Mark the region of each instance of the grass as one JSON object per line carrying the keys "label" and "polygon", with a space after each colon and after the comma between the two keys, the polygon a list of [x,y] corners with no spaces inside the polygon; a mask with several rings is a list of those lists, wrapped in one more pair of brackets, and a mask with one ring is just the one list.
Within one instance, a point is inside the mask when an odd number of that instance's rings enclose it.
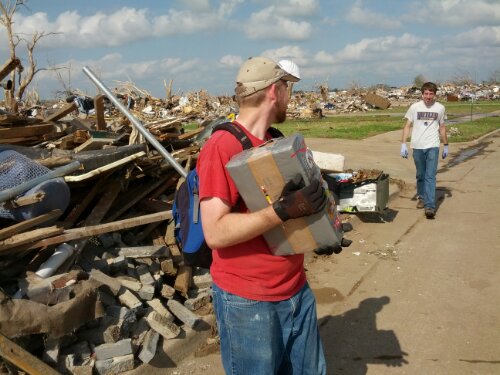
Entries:
{"label": "grass", "polygon": [[279,129],[286,135],[290,135],[297,132],[301,133],[304,137],[354,139],[361,139],[385,132],[401,129],[404,121],[399,117],[384,115],[373,115],[371,116],[331,116],[318,120],[313,119],[309,120],[299,119],[301,120],[289,120],[279,126]]}
{"label": "grass", "polygon": [[447,126],[448,138],[449,143],[466,142],[471,141],[478,138],[483,135],[500,128],[500,117],[490,117],[481,119]]}
{"label": "grass", "polygon": [[[279,128],[286,136],[298,132],[307,138],[334,138],[358,140],[390,131],[401,130],[404,124],[404,115],[407,109],[406,107],[398,107],[385,110],[379,110],[362,113],[344,114],[329,116],[320,119],[291,119],[279,125]],[[465,142],[473,140],[500,127],[500,117],[491,117],[457,124],[451,124],[447,125],[449,142]],[[471,108],[473,114],[488,113],[500,110],[500,101],[477,101],[475,102],[443,102],[447,110],[448,120],[452,120],[461,117],[471,115]],[[191,123],[184,126],[187,132],[197,128],[197,123]]]}

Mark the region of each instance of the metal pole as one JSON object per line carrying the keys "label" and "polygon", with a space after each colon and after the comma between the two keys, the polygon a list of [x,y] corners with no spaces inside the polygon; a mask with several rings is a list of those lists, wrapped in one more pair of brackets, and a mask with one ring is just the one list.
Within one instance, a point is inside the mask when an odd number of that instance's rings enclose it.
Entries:
{"label": "metal pole", "polygon": [[17,196],[22,193],[47,180],[63,176],[76,170],[80,167],[80,161],[74,161],[72,162],[33,179],[25,182],[19,185],[14,187],[0,192],[0,203],[4,202]]}
{"label": "metal pole", "polygon": [[187,173],[184,169],[160,143],[143,125],[140,121],[135,118],[128,110],[111,92],[94,74],[87,66],[82,68],[83,71],[110,100],[129,120],[136,128],[151,144],[178,172],[181,176],[185,178],[187,177]]}

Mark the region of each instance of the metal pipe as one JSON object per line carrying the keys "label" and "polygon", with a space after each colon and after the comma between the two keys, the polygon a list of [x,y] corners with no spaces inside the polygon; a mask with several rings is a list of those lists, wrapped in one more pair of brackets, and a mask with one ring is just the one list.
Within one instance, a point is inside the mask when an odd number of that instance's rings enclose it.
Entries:
{"label": "metal pipe", "polygon": [[76,170],[80,167],[80,161],[73,161],[73,162],[58,168],[40,176],[9,189],[0,192],[0,203],[4,202],[17,196],[23,193],[41,183],[47,180],[63,176]]}
{"label": "metal pipe", "polygon": [[109,99],[129,120],[136,128],[151,144],[177,171],[182,177],[187,178],[187,172],[183,168],[149,131],[144,127],[142,123],[133,116],[128,110],[111,92],[94,74],[88,67],[84,66],[82,70]]}

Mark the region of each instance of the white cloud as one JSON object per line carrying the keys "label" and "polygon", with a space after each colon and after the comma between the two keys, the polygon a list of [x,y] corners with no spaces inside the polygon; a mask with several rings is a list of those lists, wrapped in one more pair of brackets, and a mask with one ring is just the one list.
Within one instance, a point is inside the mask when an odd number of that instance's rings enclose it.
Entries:
{"label": "white cloud", "polygon": [[364,7],[362,1],[356,1],[353,6],[346,15],[346,19],[355,24],[358,24],[364,26],[382,29],[394,29],[399,28],[402,26],[400,21],[387,16],[383,14],[372,11]]}
{"label": "white cloud", "polygon": [[500,26],[491,27],[485,26],[480,26],[482,27],[477,27],[465,32],[455,35],[446,42],[455,47],[474,47],[481,46],[485,47],[487,46],[500,48]]}
{"label": "white cloud", "polygon": [[275,10],[279,15],[288,16],[310,16],[316,14],[320,8],[318,0],[281,0],[275,2]]}
{"label": "white cloud", "polygon": [[300,47],[296,46],[285,46],[275,49],[271,49],[263,51],[262,55],[271,59],[275,61],[278,61],[282,59],[288,59],[293,61],[301,67],[307,65],[309,60],[306,54]]}
{"label": "white cloud", "polygon": [[[170,9],[167,13],[153,16],[145,9],[138,9],[124,7],[110,14],[101,12],[88,16],[82,16],[76,11],[67,11],[59,14],[55,21],[51,21],[46,13],[39,12],[26,16],[20,13],[15,14],[14,23],[14,31],[29,35],[37,31],[43,31],[47,33],[58,33],[40,41],[39,46],[51,48],[78,46],[82,48],[113,47],[144,39],[183,34],[191,34],[219,28],[227,22],[217,14],[221,12],[224,16],[230,13],[230,9],[201,12],[181,11]],[[1,38],[5,38],[4,30],[0,29]],[[240,2],[235,0],[230,2],[225,2],[226,5]]]}
{"label": "white cloud", "polygon": [[353,44],[348,44],[339,52],[335,54],[335,58],[343,62],[356,61],[373,61],[393,59],[405,59],[415,56],[420,56],[420,58],[431,58],[428,48],[432,40],[422,38],[409,34],[404,34],[400,37],[390,36],[378,38],[367,38]]}
{"label": "white cloud", "polygon": [[420,0],[412,4],[412,12],[404,18],[406,19],[423,23],[437,25],[459,26],[470,25],[489,25],[494,26],[500,24],[500,3],[496,0]]}
{"label": "white cloud", "polygon": [[243,60],[241,56],[228,55],[224,55],[219,61],[219,64],[225,67],[238,67],[242,65]]}
{"label": "white cloud", "polygon": [[247,36],[252,39],[274,39],[297,40],[307,40],[311,34],[312,28],[310,23],[303,21],[293,21],[293,20],[276,14],[274,6],[271,6],[251,15],[249,20],[244,27],[244,30]]}

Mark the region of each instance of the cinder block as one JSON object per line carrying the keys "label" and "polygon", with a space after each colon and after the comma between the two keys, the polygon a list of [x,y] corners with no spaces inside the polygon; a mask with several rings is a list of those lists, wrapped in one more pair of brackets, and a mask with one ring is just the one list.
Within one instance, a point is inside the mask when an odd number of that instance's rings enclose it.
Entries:
{"label": "cinder block", "polygon": [[175,289],[171,286],[167,284],[163,284],[160,292],[161,296],[167,299],[172,299],[175,294]]}
{"label": "cinder block", "polygon": [[125,339],[119,341],[115,343],[108,343],[97,346],[94,350],[98,360],[104,360],[116,357],[125,356],[133,353],[131,343],[131,339]]}
{"label": "cinder block", "polygon": [[144,340],[141,350],[138,357],[143,363],[149,363],[154,357],[157,349],[159,337],[159,333],[151,329],[147,333]]}
{"label": "cinder block", "polygon": [[175,318],[171,312],[167,309],[159,299],[152,299],[154,300],[147,301],[147,304],[152,307],[154,311],[155,311],[165,318],[167,320],[171,322],[172,322],[176,319]]}
{"label": "cinder block", "polygon": [[154,285],[144,284],[143,284],[139,290],[138,289],[137,293],[142,300],[144,300],[148,301],[154,299],[155,289]]}
{"label": "cinder block", "polygon": [[188,308],[189,310],[194,311],[195,311],[211,302],[211,295],[205,292],[201,293],[196,297],[188,299],[184,302],[184,306]]}
{"label": "cinder block", "polygon": [[158,313],[156,311],[152,311],[147,317],[147,320],[151,328],[153,329],[161,335],[166,339],[171,339],[176,337],[180,334],[181,330],[174,322],[170,322]]}
{"label": "cinder block", "polygon": [[150,272],[149,271],[149,267],[145,265],[140,265],[135,268],[139,277],[139,279],[143,285],[154,285],[155,281]]}
{"label": "cinder block", "polygon": [[191,328],[193,328],[202,320],[199,316],[195,314],[178,301],[171,299],[167,301],[167,306],[172,313],[180,320],[185,324]]}
{"label": "cinder block", "polygon": [[123,372],[132,370],[134,367],[134,357],[133,353],[128,355],[102,360],[97,360],[95,364],[95,368],[96,372],[100,375],[113,375],[123,373]]}
{"label": "cinder block", "polygon": [[211,287],[212,283],[212,278],[209,272],[206,272],[208,273],[193,276],[193,284],[196,288],[201,289],[203,289]]}
{"label": "cinder block", "polygon": [[118,298],[121,303],[125,306],[131,309],[134,309],[139,307],[142,306],[142,302],[131,292],[122,286],[119,295],[118,293]]}

